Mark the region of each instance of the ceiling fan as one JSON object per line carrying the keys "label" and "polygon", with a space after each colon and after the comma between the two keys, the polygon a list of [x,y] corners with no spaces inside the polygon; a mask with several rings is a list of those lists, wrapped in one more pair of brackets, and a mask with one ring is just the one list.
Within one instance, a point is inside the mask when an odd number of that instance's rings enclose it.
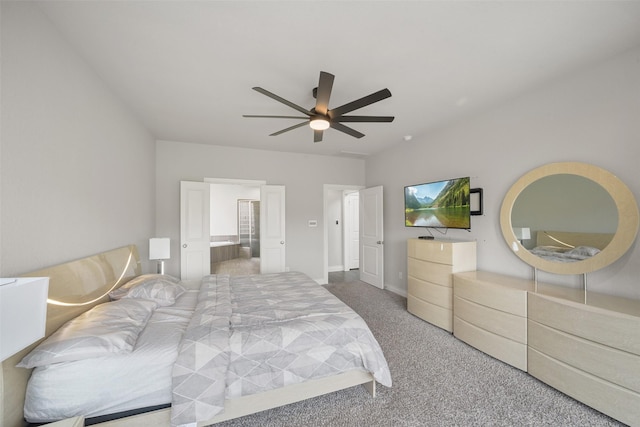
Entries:
{"label": "ceiling fan", "polygon": [[269,135],[276,136],[308,124],[314,131],[314,142],[322,141],[324,131],[330,127],[357,138],[363,138],[364,134],[343,124],[345,122],[390,122],[394,121],[394,116],[349,116],[345,114],[390,97],[392,93],[386,88],[336,108],[329,109],[328,105],[335,76],[321,70],[318,86],[313,89],[313,94],[316,99],[316,106],[308,110],[260,87],[253,87],[252,89],[288,106],[300,112],[306,116],[247,115],[242,117],[257,118],[273,118],[304,119],[305,121]]}

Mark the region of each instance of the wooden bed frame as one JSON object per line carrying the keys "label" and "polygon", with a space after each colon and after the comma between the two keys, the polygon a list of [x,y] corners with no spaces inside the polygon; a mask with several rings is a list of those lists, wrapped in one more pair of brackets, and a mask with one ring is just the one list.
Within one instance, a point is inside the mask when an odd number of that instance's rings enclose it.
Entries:
{"label": "wooden bed frame", "polygon": [[[49,277],[49,300],[47,318],[46,337],[50,335],[66,322],[95,306],[109,300],[107,293],[125,283],[132,278],[141,274],[140,260],[136,246],[130,245],[85,258],[33,272],[25,275],[31,277]],[[375,381],[370,373],[363,371],[352,371],[334,376],[310,381],[258,394],[227,400],[225,404],[225,412],[212,419],[197,424],[204,426],[296,402],[362,384],[375,397]],[[4,361],[0,370],[0,427],[24,427],[23,407],[27,385],[31,370],[14,366],[38,344],[36,343]],[[151,425],[161,426],[170,424],[170,408],[100,423],[99,426],[118,427],[145,427]]]}

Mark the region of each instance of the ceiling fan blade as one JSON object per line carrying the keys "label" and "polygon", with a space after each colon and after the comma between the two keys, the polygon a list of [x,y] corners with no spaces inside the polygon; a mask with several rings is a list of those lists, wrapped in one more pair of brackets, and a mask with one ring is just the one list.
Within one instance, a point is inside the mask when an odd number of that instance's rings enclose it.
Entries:
{"label": "ceiling fan blade", "polygon": [[394,116],[342,116],[332,119],[339,122],[391,122],[394,120]]}
{"label": "ceiling fan blade", "polygon": [[350,135],[356,138],[361,138],[365,135],[355,130],[340,123],[332,121],[330,124],[331,128],[333,128],[337,130]]}
{"label": "ceiling fan blade", "polygon": [[387,98],[391,96],[391,92],[386,88],[372,94],[330,110],[328,111],[328,115],[332,118],[336,118],[341,116],[352,111],[359,109],[371,104]]}
{"label": "ceiling fan blade", "polygon": [[311,111],[307,110],[302,107],[295,104],[279,96],[260,87],[253,87],[253,90],[257,90],[256,91],[288,106],[300,112],[309,116],[312,115]]}
{"label": "ceiling fan blade", "polygon": [[276,118],[297,119],[301,119],[308,120],[309,118],[310,117],[294,116],[290,116],[270,115],[243,115],[243,117],[248,118]]}
{"label": "ceiling fan blade", "polygon": [[314,143],[321,142],[323,137],[323,130],[314,130]]}
{"label": "ceiling fan blade", "polygon": [[317,90],[315,111],[319,114],[326,115],[328,111],[328,106],[333,84],[334,80],[334,75],[326,72],[321,71]]}
{"label": "ceiling fan blade", "polygon": [[300,123],[284,129],[271,134],[268,136],[276,136],[289,131],[309,124],[308,123],[307,121]]}

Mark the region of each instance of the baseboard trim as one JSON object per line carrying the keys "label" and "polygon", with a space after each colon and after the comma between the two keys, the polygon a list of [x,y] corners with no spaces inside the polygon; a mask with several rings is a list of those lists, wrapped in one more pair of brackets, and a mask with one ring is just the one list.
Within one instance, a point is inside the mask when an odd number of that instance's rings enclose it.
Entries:
{"label": "baseboard trim", "polygon": [[388,290],[405,298],[407,298],[407,293],[406,289],[404,289],[398,288],[390,285],[386,285],[384,286],[385,290]]}

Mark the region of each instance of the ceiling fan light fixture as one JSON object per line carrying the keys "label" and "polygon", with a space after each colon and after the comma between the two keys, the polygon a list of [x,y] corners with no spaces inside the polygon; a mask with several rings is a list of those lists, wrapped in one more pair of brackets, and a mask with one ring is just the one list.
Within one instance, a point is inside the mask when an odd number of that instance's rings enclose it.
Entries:
{"label": "ceiling fan light fixture", "polygon": [[309,125],[312,129],[317,130],[325,130],[329,128],[330,127],[330,123],[325,117],[320,116],[311,118]]}
{"label": "ceiling fan light fixture", "polygon": [[321,70],[317,87],[312,91],[316,102],[314,108],[308,109],[300,106],[260,87],[253,87],[252,89],[303,114],[305,116],[265,115],[243,115],[243,117],[293,119],[305,119],[297,124],[273,133],[269,136],[275,136],[304,126],[308,124],[313,131],[313,142],[321,142],[323,138],[323,131],[331,128],[356,138],[361,138],[366,135],[346,125],[342,122],[351,122],[374,123],[390,122],[394,121],[394,116],[371,116],[347,115],[351,112],[390,97],[391,93],[387,88],[383,89],[335,108],[329,109],[329,102],[335,76]]}

